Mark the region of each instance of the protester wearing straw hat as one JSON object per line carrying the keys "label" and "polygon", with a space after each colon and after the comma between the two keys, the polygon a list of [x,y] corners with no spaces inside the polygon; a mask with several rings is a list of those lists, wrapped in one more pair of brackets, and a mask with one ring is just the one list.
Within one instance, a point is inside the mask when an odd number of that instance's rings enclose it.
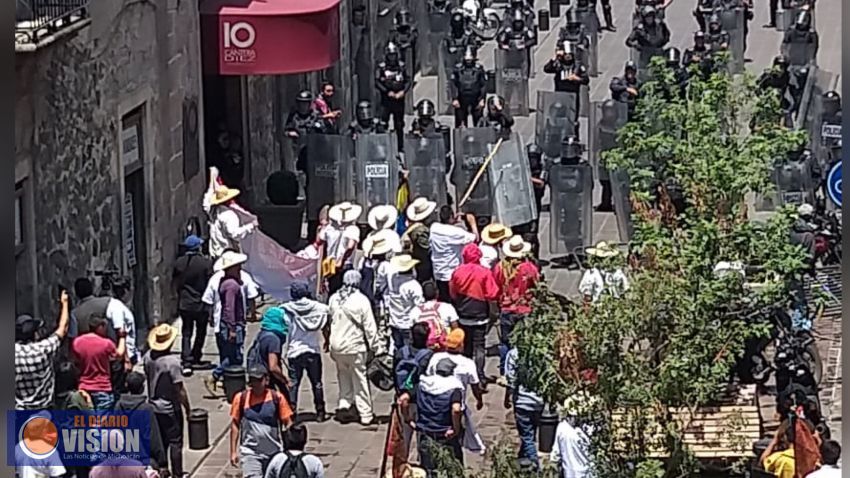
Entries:
{"label": "protester wearing straw hat", "polygon": [[259,295],[259,289],[252,276],[241,268],[248,259],[247,255],[232,251],[226,251],[214,264],[215,273],[212,275],[202,298],[204,303],[212,306],[212,317],[220,361],[218,365],[204,382],[209,392],[214,395],[216,391],[217,383],[222,380],[224,368],[231,364],[243,364],[243,348],[245,337],[245,328],[247,321],[256,322],[256,307],[255,300]]}
{"label": "protester wearing straw hat", "polygon": [[398,212],[395,207],[388,205],[376,205],[367,213],[367,222],[373,231],[379,231],[385,229],[392,229],[395,227],[398,216]]}
{"label": "protester wearing straw hat", "polygon": [[254,230],[257,225],[255,221],[243,225],[237,212],[240,208],[236,207],[235,198],[240,195],[239,189],[229,188],[219,181],[217,169],[211,167],[211,176],[210,185],[204,199],[204,206],[208,211],[210,219],[209,244],[210,255],[215,259],[221,256],[226,249],[239,250],[239,241],[243,239]]}
{"label": "protester wearing straw hat", "polygon": [[362,206],[346,201],[332,206],[328,212],[329,224],[321,230],[317,238],[317,243],[324,248],[323,276],[327,277],[329,294],[333,294],[341,287],[344,271],[351,268],[353,256],[360,239],[360,231],[355,223],[362,213]]}
{"label": "protester wearing straw hat", "polygon": [[415,268],[417,279],[421,284],[433,279],[433,271],[431,259],[431,250],[429,242],[430,233],[429,229],[437,203],[429,200],[424,197],[418,197],[406,208],[407,227],[402,238],[403,251],[420,261]]}
{"label": "protester wearing straw hat", "polygon": [[383,229],[372,233],[364,239],[362,248],[364,255],[362,263],[359,268],[362,278],[361,290],[370,300],[374,311],[377,311],[381,296],[386,287],[385,279],[390,255],[401,252],[401,242],[396,232],[390,229]]}
{"label": "protester wearing straw hat", "polygon": [[619,298],[629,287],[629,281],[622,268],[623,259],[620,250],[604,241],[600,241],[597,245],[586,250],[589,261],[591,267],[584,272],[579,285],[579,291],[587,302],[596,302],[604,292]]}
{"label": "protester wearing straw hat", "polygon": [[183,442],[184,412],[187,417],[191,409],[187,391],[184,385],[180,357],[170,351],[178,336],[177,328],[165,323],[159,325],[150,331],[147,342],[149,349],[144,358],[144,370],[148,381],[147,386],[149,400],[153,407],[163,444],[167,444],[169,457],[171,464],[171,476],[180,477],[183,473],[183,462],[182,458]]}
{"label": "protester wearing straw hat", "polygon": [[492,270],[499,260],[499,252],[498,248],[501,243],[513,236],[513,231],[508,227],[500,223],[491,223],[482,230],[481,237],[481,243],[479,247],[482,253],[481,265]]}
{"label": "protester wearing straw hat", "polygon": [[[390,261],[390,265],[387,269],[386,280],[386,291],[384,299],[388,312],[393,351],[411,343],[410,329],[413,325],[410,312],[416,307],[424,302],[422,287],[416,280],[413,269],[419,262],[407,254],[401,254],[393,257]],[[379,282],[383,283],[384,278],[379,278]]]}
{"label": "protester wearing straw hat", "polygon": [[536,265],[530,260],[529,255],[532,246],[519,236],[513,236],[502,244],[502,252],[504,259],[495,267],[494,276],[499,288],[500,323],[500,374],[504,376],[505,357],[509,349],[507,339],[518,322],[522,320],[531,312],[532,290],[540,279],[540,272]]}

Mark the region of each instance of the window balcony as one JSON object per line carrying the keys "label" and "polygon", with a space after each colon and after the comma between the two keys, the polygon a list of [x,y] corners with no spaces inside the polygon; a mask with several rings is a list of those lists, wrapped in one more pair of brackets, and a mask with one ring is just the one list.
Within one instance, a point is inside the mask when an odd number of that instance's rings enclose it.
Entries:
{"label": "window balcony", "polygon": [[33,51],[53,41],[60,36],[75,30],[89,23],[88,10],[89,0],[16,0],[15,48],[17,52]]}

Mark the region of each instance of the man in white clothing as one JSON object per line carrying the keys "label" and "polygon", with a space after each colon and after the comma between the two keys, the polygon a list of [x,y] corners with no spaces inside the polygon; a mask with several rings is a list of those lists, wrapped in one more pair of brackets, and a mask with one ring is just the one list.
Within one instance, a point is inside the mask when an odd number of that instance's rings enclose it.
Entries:
{"label": "man in white clothing", "polygon": [[[411,318],[411,312],[418,306],[424,302],[422,287],[416,280],[413,268],[420,262],[407,254],[393,256],[387,269],[386,288],[383,299],[388,312],[389,324],[392,342],[391,352],[411,343],[411,328],[414,322]],[[384,281],[379,278],[379,283]]]}
{"label": "man in white clothing", "polygon": [[465,245],[476,241],[476,235],[456,225],[456,217],[449,206],[443,206],[439,213],[439,222],[432,224],[430,228],[429,240],[434,277],[436,281],[441,301],[451,301],[448,284],[454,271],[461,263],[461,253]]}
{"label": "man in white clothing", "polygon": [[508,227],[500,223],[491,223],[482,230],[481,237],[481,242],[478,246],[482,253],[480,264],[486,268],[492,270],[495,266],[499,259],[498,249],[501,243],[513,236],[513,231]]}
{"label": "man in white clothing", "polygon": [[243,225],[237,212],[241,210],[234,200],[241,192],[237,189],[229,188],[220,182],[216,168],[211,168],[211,175],[210,184],[204,198],[204,208],[209,215],[210,220],[209,243],[209,249],[210,255],[214,260],[219,258],[227,250],[240,251],[239,242],[252,232],[257,226],[256,221]]}
{"label": "man in white clothing", "polygon": [[328,213],[329,224],[321,229],[317,237],[317,243],[319,247],[324,246],[323,274],[328,280],[328,290],[329,296],[341,288],[343,275],[346,270],[351,269],[355,250],[360,240],[360,229],[354,224],[362,213],[362,207],[346,201],[331,207]]}
{"label": "man in white clothing", "polygon": [[817,470],[807,475],[806,478],[838,478],[842,476],[841,469],[839,462],[841,455],[841,446],[836,440],[825,440],[820,448],[822,466]]}
{"label": "man in white clothing", "polygon": [[551,453],[550,461],[559,464],[561,478],[584,478],[589,476],[590,470],[590,453],[589,449],[590,439],[582,429],[575,425],[573,416],[565,416],[557,426],[555,439]]}
{"label": "man in white clothing", "polygon": [[413,323],[424,321],[428,321],[433,318],[438,319],[445,330],[453,329],[459,327],[459,318],[456,310],[452,304],[440,301],[436,285],[432,280],[422,285],[423,297],[425,302],[413,309],[410,314],[410,318]]}
{"label": "man in white clothing", "polygon": [[586,270],[582,276],[578,289],[586,302],[597,302],[604,292],[619,298],[629,287],[629,281],[622,269],[618,264],[621,258],[620,251],[603,241],[595,246],[587,249],[587,253],[590,259],[592,267]]}
{"label": "man in white clothing", "polygon": [[476,365],[473,360],[463,355],[463,348],[465,335],[463,329],[457,328],[449,332],[446,342],[446,351],[435,353],[430,360],[426,375],[432,375],[436,373],[436,366],[442,359],[446,358],[452,361],[455,365],[453,374],[464,386],[464,403],[465,405],[466,392],[470,387],[476,400],[476,409],[480,411],[483,407],[483,397]]}
{"label": "man in white clothing", "polygon": [[131,365],[135,365],[140,360],[140,355],[137,348],[136,341],[135,319],[133,314],[126,304],[131,298],[130,292],[131,288],[129,278],[121,278],[114,281],[112,285],[112,289],[114,296],[109,302],[106,312],[106,315],[113,327],[117,331],[123,329],[126,334],[126,357]]}

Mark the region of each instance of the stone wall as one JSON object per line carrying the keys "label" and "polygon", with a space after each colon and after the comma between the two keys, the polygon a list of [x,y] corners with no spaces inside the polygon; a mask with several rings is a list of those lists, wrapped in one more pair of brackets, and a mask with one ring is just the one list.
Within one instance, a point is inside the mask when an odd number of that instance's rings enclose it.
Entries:
{"label": "stone wall", "polygon": [[[198,3],[175,0],[123,0],[112,2],[91,2],[91,24],[32,53],[16,54],[16,169],[29,170],[27,182],[32,191],[33,226],[32,251],[37,265],[35,281],[24,274],[25,260],[19,260],[19,276],[35,287],[38,305],[27,303],[27,284],[18,284],[18,312],[33,312],[36,307],[43,316],[52,317],[56,311],[55,290],[57,283],[71,288],[74,278],[89,274],[89,270],[113,267],[124,268],[121,222],[124,171],[119,157],[122,116],[141,106],[143,114],[146,231],[147,255],[148,280],[134,286],[146,288],[149,301],[145,311],[135,311],[148,322],[173,317],[174,303],[170,285],[170,270],[176,253],[179,231],[190,215],[201,215],[200,200],[205,184],[202,129],[199,125],[192,144],[183,144],[184,101],[197,104],[198,125],[202,117]],[[184,170],[183,151],[199,157],[199,172],[190,175]]]}

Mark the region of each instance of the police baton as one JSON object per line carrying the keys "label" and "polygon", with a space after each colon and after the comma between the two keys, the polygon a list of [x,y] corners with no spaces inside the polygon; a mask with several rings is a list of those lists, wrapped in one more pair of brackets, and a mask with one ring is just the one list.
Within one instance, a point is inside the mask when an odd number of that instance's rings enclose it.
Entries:
{"label": "police baton", "polygon": [[461,208],[469,198],[472,192],[475,188],[481,176],[486,170],[487,167],[499,149],[502,143],[504,138],[499,138],[493,149],[489,154],[477,172],[466,191],[463,197],[458,204],[457,208],[460,210]]}

